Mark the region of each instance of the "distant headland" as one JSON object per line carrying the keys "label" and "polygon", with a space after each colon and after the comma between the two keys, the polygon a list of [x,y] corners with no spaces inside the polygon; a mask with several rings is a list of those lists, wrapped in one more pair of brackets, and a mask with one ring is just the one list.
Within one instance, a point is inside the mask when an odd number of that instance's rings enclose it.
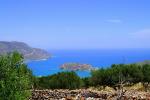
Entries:
{"label": "distant headland", "polygon": [[15,51],[17,51],[23,55],[26,60],[37,60],[46,59],[50,57],[52,56],[46,51],[42,49],[36,48],[31,47],[25,43],[21,42],[14,41],[10,42],[6,41],[0,41],[0,55],[3,54],[9,53]]}

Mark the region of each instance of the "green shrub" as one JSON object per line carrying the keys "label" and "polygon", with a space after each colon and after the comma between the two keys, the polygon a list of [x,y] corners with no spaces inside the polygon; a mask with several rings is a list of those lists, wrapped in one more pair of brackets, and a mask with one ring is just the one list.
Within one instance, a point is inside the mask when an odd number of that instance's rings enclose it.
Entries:
{"label": "green shrub", "polygon": [[150,82],[150,65],[144,65],[130,64],[128,65],[120,64],[118,65],[112,65],[111,68],[101,69],[93,71],[92,71],[91,75],[91,79],[90,79],[92,83],[93,86],[101,85],[106,86],[104,85],[113,86],[119,83],[120,79],[125,83],[130,83],[134,84],[140,82]]}
{"label": "green shrub", "polygon": [[16,52],[13,53],[1,56],[0,57],[0,100],[26,100],[30,94],[29,90],[31,87],[31,81],[32,73],[23,62],[23,56]]}
{"label": "green shrub", "polygon": [[82,87],[87,88],[89,88],[91,86],[90,77],[84,77],[86,78],[82,78]]}
{"label": "green shrub", "polygon": [[81,84],[81,80],[79,76],[76,76],[78,75],[74,72],[60,72],[51,76],[47,76],[38,78],[38,83],[39,81],[38,85],[38,88],[42,88],[49,89],[47,88],[52,89],[73,89],[80,88]]}

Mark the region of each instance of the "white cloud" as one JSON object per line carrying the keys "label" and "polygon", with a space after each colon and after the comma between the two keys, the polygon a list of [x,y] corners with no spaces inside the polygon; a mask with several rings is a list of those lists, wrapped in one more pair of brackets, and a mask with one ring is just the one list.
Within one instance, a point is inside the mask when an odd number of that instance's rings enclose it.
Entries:
{"label": "white cloud", "polygon": [[134,48],[132,47],[137,48],[150,48],[149,42],[150,44],[150,29],[143,29],[141,30],[140,30],[136,32],[130,33],[126,36],[123,38],[125,39],[127,44],[131,46],[130,47]]}
{"label": "white cloud", "polygon": [[150,39],[150,29],[144,29],[142,30],[141,30],[137,32],[131,34],[132,36],[132,37],[140,39]]}
{"label": "white cloud", "polygon": [[106,21],[106,22],[113,23],[122,23],[122,20],[118,19],[109,19],[107,20]]}

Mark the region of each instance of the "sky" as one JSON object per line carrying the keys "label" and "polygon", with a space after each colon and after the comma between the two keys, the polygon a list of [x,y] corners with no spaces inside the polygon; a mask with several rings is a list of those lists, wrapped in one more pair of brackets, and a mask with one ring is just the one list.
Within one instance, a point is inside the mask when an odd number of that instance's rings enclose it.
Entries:
{"label": "sky", "polygon": [[150,48],[150,5],[150,0],[0,0],[0,41],[19,41],[24,42],[30,45],[30,46],[37,47],[45,49],[103,49],[110,48],[108,49],[136,48]]}

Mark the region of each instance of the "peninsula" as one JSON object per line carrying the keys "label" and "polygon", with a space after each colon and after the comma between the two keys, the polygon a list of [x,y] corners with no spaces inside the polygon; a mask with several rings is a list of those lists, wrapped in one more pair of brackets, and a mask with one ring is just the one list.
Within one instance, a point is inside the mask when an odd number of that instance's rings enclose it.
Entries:
{"label": "peninsula", "polygon": [[26,60],[37,60],[46,59],[50,57],[50,55],[47,51],[37,48],[30,47],[30,46],[25,43],[21,42],[11,41],[13,42],[4,41],[0,41],[0,55],[16,51],[22,54]]}

